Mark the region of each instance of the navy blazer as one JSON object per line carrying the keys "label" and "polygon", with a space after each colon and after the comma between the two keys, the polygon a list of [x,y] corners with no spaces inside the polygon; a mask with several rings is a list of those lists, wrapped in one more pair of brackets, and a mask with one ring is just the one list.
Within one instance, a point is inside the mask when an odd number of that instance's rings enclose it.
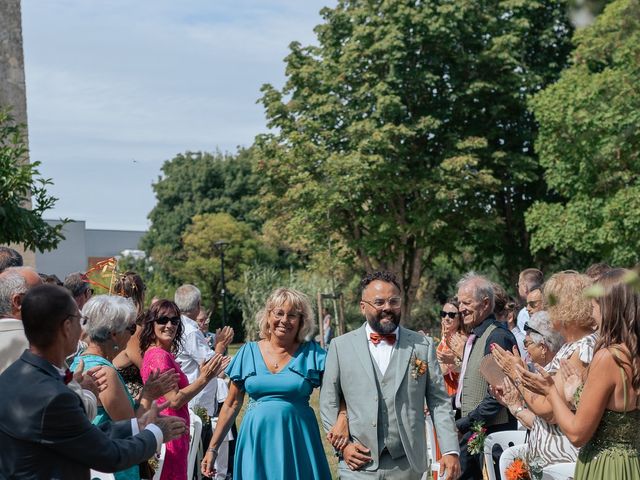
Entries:
{"label": "navy blazer", "polygon": [[146,430],[135,436],[131,436],[131,421],[107,422],[97,427],[88,420],[79,397],[65,385],[58,371],[46,360],[26,350],[23,355],[0,375],[0,479],[89,479],[91,468],[106,472],[119,471],[140,463],[153,455],[157,447],[154,435]]}

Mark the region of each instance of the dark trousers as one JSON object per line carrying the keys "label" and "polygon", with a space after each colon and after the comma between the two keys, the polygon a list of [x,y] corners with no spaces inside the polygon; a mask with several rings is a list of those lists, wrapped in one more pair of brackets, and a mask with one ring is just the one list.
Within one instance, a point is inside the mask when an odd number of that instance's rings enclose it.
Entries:
{"label": "dark trousers", "polygon": [[[459,443],[460,449],[460,453],[461,475],[458,480],[482,480],[483,454],[471,455],[467,449],[467,445],[469,438],[474,432],[469,430],[462,438]],[[502,431],[517,429],[517,422],[513,417],[509,416],[510,421],[506,423],[487,427],[487,434]],[[498,464],[494,465],[489,465],[488,468],[493,468],[496,473],[496,478],[501,478],[499,471]]]}

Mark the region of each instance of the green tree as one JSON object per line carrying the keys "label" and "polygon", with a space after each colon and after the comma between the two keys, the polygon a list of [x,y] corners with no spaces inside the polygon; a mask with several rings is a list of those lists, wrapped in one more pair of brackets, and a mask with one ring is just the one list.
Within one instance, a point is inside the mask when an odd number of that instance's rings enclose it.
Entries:
{"label": "green tree", "polygon": [[251,149],[239,149],[236,155],[219,153],[187,152],[165,162],[162,168],[163,175],[152,185],[157,199],[157,204],[150,213],[151,227],[142,242],[142,248],[160,260],[159,266],[167,270],[171,269],[161,261],[168,260],[182,247],[181,237],[196,214],[226,212],[238,220],[249,224],[254,228],[259,228],[261,221],[251,213],[257,205],[258,177],[252,173],[253,159]]}
{"label": "green tree", "polygon": [[536,202],[525,216],[532,236],[531,250],[541,258],[549,258],[562,267],[581,268],[594,261],[608,261],[614,264],[631,265],[639,261],[640,239],[637,234],[640,229],[640,89],[640,3],[636,0],[616,0],[610,4],[592,26],[576,32],[572,66],[565,71],[559,81],[538,94],[531,103],[541,130],[536,145],[549,189],[556,200]]}
{"label": "green tree", "polygon": [[405,301],[405,312],[409,311],[425,269],[439,253],[457,257],[463,247],[475,249],[476,266],[496,265],[504,277],[511,277],[531,261],[523,215],[533,199],[545,192],[532,146],[537,127],[526,105],[526,97],[556,79],[569,53],[571,30],[564,1],[437,1],[395,0],[355,1],[340,0],[335,8],[322,10],[324,23],[316,27],[319,46],[304,47],[292,42],[286,62],[287,81],[282,91],[265,84],[262,99],[271,132],[256,139],[261,151],[258,172],[265,177],[261,211],[284,237],[311,250],[325,249],[329,238],[347,249],[363,270],[386,268],[399,272]]}
{"label": "green tree", "polygon": [[[27,249],[43,251],[54,249],[64,237],[61,231],[68,220],[54,226],[47,224],[42,218],[43,214],[54,206],[57,199],[47,194],[46,186],[52,184],[51,180],[40,177],[38,169],[40,162],[25,163],[28,150],[23,125],[16,124],[13,117],[8,109],[0,108],[0,244],[15,243],[23,244]],[[32,208],[27,207],[31,200]]]}
{"label": "green tree", "polygon": [[[196,215],[182,236],[183,249],[176,269],[171,273],[183,283],[193,283],[201,289],[203,296],[203,304],[208,305],[215,317],[220,300],[221,262],[214,243],[224,239],[228,244],[224,250],[225,262],[225,283],[228,294],[234,296],[242,291],[243,272],[255,263],[269,263],[275,261],[276,252],[265,246],[248,224],[238,221],[226,213]],[[231,297],[227,298],[231,302]]]}

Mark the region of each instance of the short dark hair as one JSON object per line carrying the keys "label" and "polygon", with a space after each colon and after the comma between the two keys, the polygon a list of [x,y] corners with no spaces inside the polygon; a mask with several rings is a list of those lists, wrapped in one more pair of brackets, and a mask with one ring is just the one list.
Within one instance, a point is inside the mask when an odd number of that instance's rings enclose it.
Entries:
{"label": "short dark hair", "polygon": [[71,293],[74,298],[78,297],[86,292],[90,288],[90,284],[86,275],[86,274],[79,272],[69,274],[64,281],[64,287],[68,289]]}
{"label": "short dark hair", "polygon": [[23,258],[20,253],[13,249],[9,247],[4,246],[0,246],[0,274],[6,269],[10,267],[19,267],[23,266]]}
{"label": "short dark hair", "polygon": [[544,275],[542,271],[536,268],[528,268],[520,272],[519,277],[519,281],[522,280],[526,282],[528,290],[535,285],[541,285],[544,281]]}
{"label": "short dark hair", "polygon": [[54,342],[58,331],[63,322],[77,309],[76,304],[69,291],[62,287],[51,284],[45,284],[34,287],[27,292],[22,300],[21,313],[25,334],[30,344],[43,348],[51,346]]}
{"label": "short dark hair", "polygon": [[597,280],[601,277],[608,272],[612,270],[612,267],[606,263],[602,262],[600,263],[595,263],[591,265],[586,269],[585,274],[586,275],[594,280]]}
{"label": "short dark hair", "polygon": [[398,282],[395,274],[391,272],[387,271],[377,271],[370,273],[366,274],[361,280],[359,288],[361,296],[366,287],[375,280],[382,281],[388,283],[393,283],[400,292],[402,291]]}
{"label": "short dark hair", "polygon": [[[154,328],[155,320],[163,316],[174,316],[181,317],[180,310],[172,300],[162,299],[153,303],[143,317],[142,330],[140,334],[140,348],[142,355],[155,343],[156,337]],[[177,324],[177,332],[171,346],[171,353],[178,353],[182,343],[182,334],[183,330],[182,321]]]}

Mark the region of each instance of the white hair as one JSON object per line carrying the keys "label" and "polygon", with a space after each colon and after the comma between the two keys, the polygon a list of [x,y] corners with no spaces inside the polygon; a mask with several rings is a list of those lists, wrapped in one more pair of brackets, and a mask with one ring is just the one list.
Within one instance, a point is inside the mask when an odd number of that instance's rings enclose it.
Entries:
{"label": "white hair", "polygon": [[174,301],[182,313],[198,313],[201,301],[201,292],[196,286],[189,284],[184,284],[177,288],[174,297]]}
{"label": "white hair", "polygon": [[85,318],[83,329],[91,340],[97,343],[102,343],[109,339],[112,333],[119,333],[123,331],[136,320],[136,309],[132,299],[113,295],[99,295],[91,298],[83,307],[82,312]]}
{"label": "white hair", "polygon": [[14,295],[26,293],[29,287],[26,279],[20,272],[22,267],[11,267],[6,269],[0,277],[0,316],[5,317],[11,316],[13,312],[12,298]]}
{"label": "white hair", "polygon": [[489,300],[490,311],[493,311],[495,306],[495,296],[493,284],[489,279],[484,276],[471,271],[465,274],[464,274],[457,284],[457,288],[460,289],[466,287],[472,287],[473,292],[473,296],[476,301],[482,301],[485,297]]}

